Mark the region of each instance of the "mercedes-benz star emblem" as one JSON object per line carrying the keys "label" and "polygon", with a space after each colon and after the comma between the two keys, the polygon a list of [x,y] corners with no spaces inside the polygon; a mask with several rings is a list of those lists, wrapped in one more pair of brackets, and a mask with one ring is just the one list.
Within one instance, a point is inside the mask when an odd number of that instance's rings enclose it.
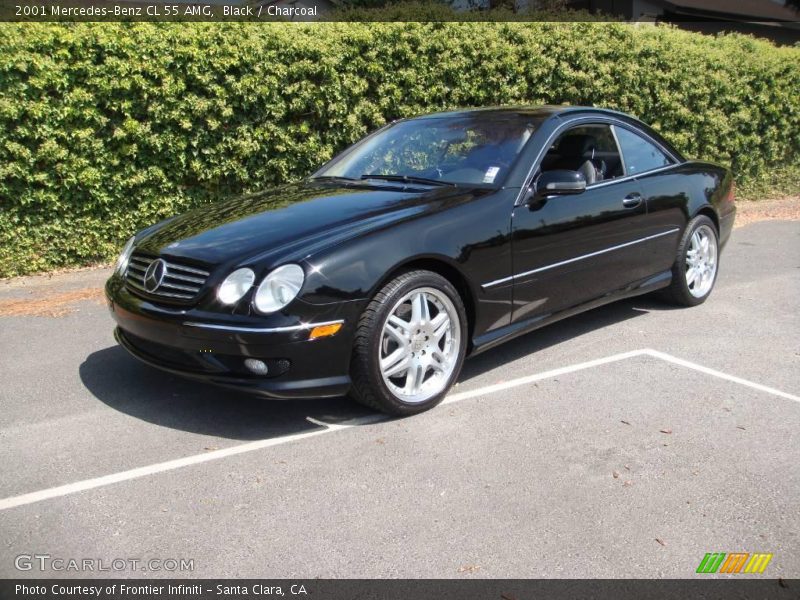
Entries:
{"label": "mercedes-benz star emblem", "polygon": [[144,276],[144,286],[146,291],[151,293],[157,290],[163,280],[167,270],[165,261],[161,259],[155,259],[148,267]]}

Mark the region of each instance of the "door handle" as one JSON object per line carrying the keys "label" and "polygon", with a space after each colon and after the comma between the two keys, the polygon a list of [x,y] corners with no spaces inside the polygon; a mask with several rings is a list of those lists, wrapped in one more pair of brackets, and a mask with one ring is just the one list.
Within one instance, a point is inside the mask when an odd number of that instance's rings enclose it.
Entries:
{"label": "door handle", "polygon": [[629,208],[633,208],[637,207],[642,204],[643,199],[641,195],[637,193],[632,193],[623,198],[622,203],[624,207]]}

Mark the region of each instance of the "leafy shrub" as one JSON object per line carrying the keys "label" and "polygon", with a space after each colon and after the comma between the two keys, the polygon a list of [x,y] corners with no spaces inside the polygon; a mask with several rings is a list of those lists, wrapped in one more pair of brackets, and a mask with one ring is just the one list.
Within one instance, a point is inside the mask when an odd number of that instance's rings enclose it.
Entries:
{"label": "leafy shrub", "polygon": [[109,24],[0,24],[0,277],[109,259],[133,230],[224,195],[250,191],[302,176],[369,131],[394,118],[460,106],[556,103],[587,104],[620,109],[648,121],[688,156],[713,159],[733,166],[741,189],[764,187],[775,172],[800,171],[800,48],[781,48],[740,35],[710,37],[663,27],[609,23],[440,22],[434,23]]}

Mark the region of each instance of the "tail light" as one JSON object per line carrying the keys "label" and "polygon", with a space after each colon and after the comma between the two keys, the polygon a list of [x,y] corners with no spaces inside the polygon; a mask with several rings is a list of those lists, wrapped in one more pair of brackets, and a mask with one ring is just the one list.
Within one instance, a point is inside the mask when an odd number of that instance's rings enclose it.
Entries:
{"label": "tail light", "polygon": [[736,186],[734,181],[732,181],[727,194],[724,200],[725,203],[732,204],[735,202],[735,188]]}

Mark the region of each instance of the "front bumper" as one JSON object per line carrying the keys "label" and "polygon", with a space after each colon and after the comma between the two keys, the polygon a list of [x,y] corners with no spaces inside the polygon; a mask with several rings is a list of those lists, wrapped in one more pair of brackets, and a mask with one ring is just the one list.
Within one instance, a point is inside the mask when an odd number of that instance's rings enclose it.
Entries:
{"label": "front bumper", "polygon": [[[302,316],[273,315],[263,316],[208,313],[194,308],[174,308],[156,305],[130,293],[118,277],[114,276],[106,283],[106,295],[110,311],[117,324],[115,339],[132,355],[151,366],[182,376],[278,399],[334,397],[347,393],[350,385],[349,368],[354,326],[362,309],[360,300],[323,305],[310,305],[296,300],[294,304]],[[309,331],[315,324],[343,321],[343,326],[334,336],[308,341]],[[255,375],[245,367],[244,362],[249,357],[267,363],[267,375]]]}

